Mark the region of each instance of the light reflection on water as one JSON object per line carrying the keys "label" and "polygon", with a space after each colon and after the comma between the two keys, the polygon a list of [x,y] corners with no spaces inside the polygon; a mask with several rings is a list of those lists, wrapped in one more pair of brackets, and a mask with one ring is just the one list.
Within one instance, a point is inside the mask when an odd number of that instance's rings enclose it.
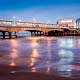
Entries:
{"label": "light reflection on water", "polygon": [[64,39],[60,39],[59,41],[60,45],[60,47],[67,48],[73,48],[75,43],[74,43],[73,39],[67,39],[67,41],[65,37]]}
{"label": "light reflection on water", "polygon": [[60,62],[61,64],[65,64],[66,61],[66,64],[72,63],[74,59],[74,56],[72,52],[68,50],[63,50],[65,49],[59,51]]}
{"label": "light reflection on water", "polygon": [[18,58],[19,54],[18,56],[18,50],[16,49],[18,46],[18,41],[16,40],[10,40],[11,48],[12,46],[11,52],[9,56],[11,57],[11,61],[10,66],[16,66],[15,59]]}
{"label": "light reflection on water", "polygon": [[36,61],[36,57],[37,59],[39,55],[37,49],[33,49],[32,51],[31,58],[30,66],[34,66],[32,67],[32,72],[36,72],[36,67],[33,65],[35,65]]}
{"label": "light reflection on water", "polygon": [[[5,64],[11,66],[24,66],[21,68],[25,71],[27,71],[26,65],[27,66],[29,67],[29,71],[34,72],[43,72],[49,74],[53,74],[62,76],[69,77],[76,76],[74,77],[78,76],[79,78],[80,74],[80,44],[79,46],[80,42],[80,37],[26,37],[28,38],[13,39],[9,40],[9,39],[4,40],[0,40],[0,55],[3,55],[0,58],[0,64]],[[4,53],[5,50],[5,55]],[[8,52],[10,53],[7,53]],[[24,67],[26,68],[23,68]]]}
{"label": "light reflection on water", "polygon": [[52,39],[51,38],[47,38],[47,48],[48,52],[47,56],[48,54],[48,59],[50,60],[46,61],[47,65],[47,69],[46,72],[49,73],[50,71],[50,66],[51,60],[50,62],[51,56],[51,41]]}

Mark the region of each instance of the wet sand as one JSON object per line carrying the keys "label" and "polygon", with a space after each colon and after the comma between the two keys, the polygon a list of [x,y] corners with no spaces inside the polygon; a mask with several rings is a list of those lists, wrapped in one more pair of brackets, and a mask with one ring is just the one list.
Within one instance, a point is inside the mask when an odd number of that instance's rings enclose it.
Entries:
{"label": "wet sand", "polygon": [[30,73],[23,73],[9,74],[2,76],[0,76],[0,80],[80,80],[78,79],[73,79],[65,78],[54,76],[47,75],[38,73],[32,73],[28,72]]}
{"label": "wet sand", "polygon": [[50,75],[48,74],[43,73],[41,72],[42,73],[38,72],[28,72],[24,71],[26,72],[22,71],[19,71],[20,67],[21,66],[14,66],[12,67],[4,65],[5,66],[1,65],[0,68],[0,80],[80,80],[80,78],[73,78],[69,77],[71,78],[67,77],[62,77],[58,75],[55,76],[55,73],[51,75],[50,73]]}
{"label": "wet sand", "polygon": [[0,40],[0,80],[80,80],[80,44],[79,46],[80,41],[80,37],[74,37],[76,38],[70,37],[41,37],[28,37],[30,38],[14,39],[10,39]]}

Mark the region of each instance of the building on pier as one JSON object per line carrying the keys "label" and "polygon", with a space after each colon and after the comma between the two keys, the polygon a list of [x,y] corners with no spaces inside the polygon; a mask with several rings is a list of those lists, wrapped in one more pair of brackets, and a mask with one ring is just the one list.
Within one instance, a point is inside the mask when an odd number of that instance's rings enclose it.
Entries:
{"label": "building on pier", "polygon": [[42,23],[32,22],[24,21],[26,22],[20,21],[14,21],[4,20],[0,20],[0,26],[15,26],[19,27],[17,26],[24,27],[39,27],[52,28],[58,28],[58,24],[52,24]]}
{"label": "building on pier", "polygon": [[58,19],[57,25],[58,23],[59,27],[64,28],[76,28],[76,20],[72,19],[60,19],[59,21]]}

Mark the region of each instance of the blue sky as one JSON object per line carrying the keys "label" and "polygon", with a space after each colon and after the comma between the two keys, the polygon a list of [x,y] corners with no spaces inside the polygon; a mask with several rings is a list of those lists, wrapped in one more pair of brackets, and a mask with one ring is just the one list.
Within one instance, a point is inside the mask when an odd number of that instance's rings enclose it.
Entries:
{"label": "blue sky", "polygon": [[6,19],[13,20],[13,16],[16,16],[16,20],[33,21],[31,20],[35,19],[39,22],[54,23],[59,19],[68,18],[79,18],[80,16],[80,0],[0,0],[0,19]]}

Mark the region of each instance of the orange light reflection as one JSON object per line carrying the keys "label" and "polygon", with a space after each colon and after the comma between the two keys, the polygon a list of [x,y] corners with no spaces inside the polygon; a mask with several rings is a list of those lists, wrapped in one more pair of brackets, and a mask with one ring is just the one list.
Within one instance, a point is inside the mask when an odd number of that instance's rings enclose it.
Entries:
{"label": "orange light reflection", "polygon": [[31,59],[30,66],[32,66],[32,72],[36,72],[36,68],[35,64],[37,61],[37,59],[39,56],[37,49],[33,49],[32,52],[31,57],[30,61]]}
{"label": "orange light reflection", "polygon": [[38,46],[37,40],[40,38],[33,37],[35,38],[31,38],[31,45],[33,48]]}
{"label": "orange light reflection", "polygon": [[50,64],[51,56],[51,42],[52,38],[48,37],[50,38],[47,38],[47,43],[48,47],[47,45],[48,49],[48,61],[46,62],[47,64],[47,68],[46,72],[49,73],[50,71],[50,66],[51,62]]}
{"label": "orange light reflection", "polygon": [[18,41],[16,40],[11,40],[11,54],[10,52],[11,61],[10,66],[16,66],[16,62],[15,59],[18,58],[18,50],[17,49],[18,45]]}

